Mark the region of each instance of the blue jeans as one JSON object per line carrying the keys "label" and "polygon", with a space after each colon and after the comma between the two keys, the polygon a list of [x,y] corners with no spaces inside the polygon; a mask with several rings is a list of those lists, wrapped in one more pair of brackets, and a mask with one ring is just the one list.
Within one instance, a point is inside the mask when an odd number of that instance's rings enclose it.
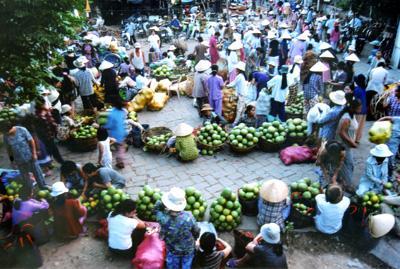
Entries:
{"label": "blue jeans", "polygon": [[190,254],[181,256],[179,255],[175,255],[170,252],[167,249],[166,264],[167,269],[191,269],[194,256],[194,252]]}

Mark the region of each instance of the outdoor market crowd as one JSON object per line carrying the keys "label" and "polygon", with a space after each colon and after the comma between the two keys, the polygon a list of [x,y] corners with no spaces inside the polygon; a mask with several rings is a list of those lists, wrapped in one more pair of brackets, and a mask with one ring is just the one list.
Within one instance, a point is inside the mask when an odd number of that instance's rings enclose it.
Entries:
{"label": "outdoor market crowd", "polygon": [[[353,65],[360,61],[352,44],[343,55],[338,54],[342,20],[333,14],[326,15],[313,9],[280,1],[261,14],[259,21],[248,22],[245,29],[236,28],[237,17],[233,16],[229,22],[220,20],[210,32],[209,41],[202,33],[197,34],[198,43],[187,58],[193,62],[194,70],[193,103],[204,122],[216,123],[228,129],[243,123],[247,126],[257,128],[265,122],[277,120],[285,122],[288,115],[286,108],[300,93],[304,98],[303,117],[309,122],[308,135],[314,138],[313,146],[319,147],[316,164],[319,169],[318,176],[325,192],[316,196],[315,228],[322,233],[334,235],[340,232],[344,215],[350,204],[349,196],[356,193],[360,196],[369,191],[382,192],[387,181],[396,183],[396,156],[400,143],[400,86],[387,91],[388,73],[381,51],[377,50],[367,74],[356,74]],[[147,39],[150,48],[147,58],[140,43],[135,43],[133,50],[123,52],[121,63],[117,69],[112,59],[100,61],[99,52],[93,42],[99,38],[94,32],[85,33],[82,44],[66,39],[67,50],[63,62],[52,70],[56,78],[48,80],[53,87],[38,86],[39,97],[27,106],[19,108],[19,113],[30,115],[20,120],[1,121],[0,127],[11,162],[19,173],[22,186],[18,198],[12,201],[7,198],[4,182],[0,185],[0,200],[3,205],[2,223],[14,227],[27,222],[40,213],[54,218],[54,235],[63,239],[71,239],[88,234],[84,223],[88,212],[78,199],[72,199],[68,194],[69,189],[79,190],[79,196],[83,199],[110,187],[125,188],[126,177],[113,167],[113,147],[116,152],[116,169],[124,168],[127,132],[126,124],[142,130],[143,126],[127,119],[126,105],[137,92],[149,85],[148,64],[159,61],[174,69],[174,61],[179,54],[177,46],[170,46],[164,53],[155,27]],[[261,231],[246,247],[247,254],[239,259],[229,258],[233,247],[211,232],[201,232],[191,212],[184,211],[186,205],[185,192],[177,187],[165,193],[155,207],[156,219],[160,226],[160,235],[166,244],[166,268],[192,268],[192,264],[204,268],[219,268],[223,262],[227,267],[258,266],[265,268],[287,268],[287,262],[280,238],[290,211],[289,187],[282,180],[266,180],[261,187],[257,221]],[[79,95],[85,111],[96,113],[111,104],[106,124],[97,130],[98,160],[94,163],[79,164],[73,160],[66,160],[59,151],[56,141],[64,143],[71,131],[83,123],[74,119],[77,109],[74,104]],[[121,202],[108,217],[108,245],[111,252],[132,259],[148,225],[137,217],[135,201],[128,199]],[[353,174],[355,167],[353,152],[359,148],[366,120],[375,119],[370,104],[377,101],[375,95],[382,99],[387,115],[377,121],[392,121],[391,137],[386,143],[376,145],[367,157],[365,171],[357,187]],[[191,161],[199,157],[191,126],[180,124],[168,144],[181,161]],[[382,237],[395,226],[396,233],[400,234],[399,218],[377,215],[372,219],[371,232],[375,237]],[[237,99],[236,114],[231,125],[223,116],[223,91],[224,87],[233,88]],[[44,179],[52,174],[53,159],[58,163],[60,180],[49,187]],[[32,198],[34,188],[51,190],[52,202]],[[118,49],[116,38],[110,38],[108,51],[116,53]],[[94,90],[102,86],[105,91],[104,102],[98,99]],[[121,88],[133,94],[125,99],[120,97]],[[383,213],[394,215],[389,206]],[[180,28],[180,21],[175,17],[174,25]],[[355,28],[361,22],[355,17]]]}

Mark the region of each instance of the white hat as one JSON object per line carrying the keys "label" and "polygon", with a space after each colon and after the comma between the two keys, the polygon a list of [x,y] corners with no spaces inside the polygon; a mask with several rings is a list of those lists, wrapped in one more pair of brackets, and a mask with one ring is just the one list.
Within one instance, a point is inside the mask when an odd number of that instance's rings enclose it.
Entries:
{"label": "white hat", "polygon": [[297,35],[297,39],[303,41],[307,41],[308,39],[308,37],[306,33],[304,33],[300,34],[298,37]]}
{"label": "white hat", "polygon": [[379,214],[373,216],[369,218],[369,230],[372,237],[377,238],[381,237],[385,235],[392,230],[393,227],[395,223],[395,218],[393,215],[389,214]]}
{"label": "white hat", "polygon": [[62,105],[61,109],[61,113],[63,114],[68,112],[72,110],[72,107],[70,105],[66,104]]}
{"label": "white hat", "polygon": [[329,43],[325,42],[321,42],[320,46],[319,47],[320,50],[324,50],[332,48],[332,47]]}
{"label": "white hat", "polygon": [[246,65],[244,62],[240,61],[233,67],[242,71],[245,71]]}
{"label": "white hat", "polygon": [[317,103],[310,109],[307,115],[307,121],[313,123],[317,122],[318,120],[330,110],[330,106],[324,103]]}
{"label": "white hat", "polygon": [[324,51],[319,57],[322,58],[326,58],[333,59],[336,57],[328,50]]}
{"label": "white hat", "polygon": [[168,192],[163,194],[161,199],[163,203],[166,208],[172,211],[179,212],[184,210],[186,206],[186,204],[185,191],[180,188],[174,187]]}
{"label": "white hat", "polygon": [[168,51],[172,51],[176,50],[176,47],[174,45],[170,45],[172,46],[169,46]]}
{"label": "white hat", "polygon": [[329,70],[322,62],[318,61],[317,63],[313,65],[310,69],[311,72],[325,72]]}
{"label": "white hat", "polygon": [[161,30],[156,26],[152,26],[154,27],[150,27],[149,30],[156,31],[157,32]]}
{"label": "white hat", "polygon": [[271,60],[269,62],[268,60],[268,65],[272,65],[272,66],[276,67],[276,62]]}
{"label": "white hat", "polygon": [[280,24],[279,23],[279,28],[286,28],[284,29],[289,28],[289,24],[288,26],[287,23],[283,22]]}
{"label": "white hat", "polygon": [[196,64],[195,69],[198,72],[203,72],[207,70],[211,67],[211,62],[207,60],[201,60]]}
{"label": "white hat", "polygon": [[236,41],[234,42],[230,45],[228,47],[229,50],[238,50],[242,48],[243,48],[243,46],[241,42],[240,41]]}
{"label": "white hat", "polygon": [[137,42],[134,44],[134,48],[141,48],[141,44]]}
{"label": "white hat", "polygon": [[303,63],[303,60],[301,55],[296,55],[294,58],[294,63],[301,64]]}
{"label": "white hat", "polygon": [[267,39],[272,39],[276,38],[276,36],[275,32],[271,31],[269,31],[268,30]]}
{"label": "white hat", "polygon": [[257,28],[256,28],[250,32],[252,32],[252,34],[262,34],[260,30]]}
{"label": "white hat", "polygon": [[69,189],[65,186],[63,182],[60,181],[55,183],[52,186],[50,195],[53,197],[56,197],[60,195],[69,191]]}
{"label": "white hat", "polygon": [[263,26],[268,26],[270,23],[270,21],[266,19],[262,21],[261,24]]}
{"label": "white hat", "polygon": [[285,32],[281,34],[281,38],[284,39],[292,39],[291,35],[286,31]]}
{"label": "white hat", "polygon": [[101,71],[114,67],[114,64],[108,61],[105,60],[104,59],[99,67],[100,72]]}
{"label": "white hat", "polygon": [[275,223],[267,223],[262,226],[260,230],[260,233],[262,237],[262,239],[268,243],[272,244],[276,244],[280,242],[280,227]]}
{"label": "white hat", "polygon": [[348,48],[348,50],[356,51],[355,46],[354,45],[350,45]]}
{"label": "white hat", "polygon": [[288,197],[289,191],[287,184],[281,180],[275,179],[272,179],[265,181],[262,185],[260,189],[260,197],[265,200],[272,203],[277,203],[282,201]]}
{"label": "white hat", "polygon": [[341,90],[336,90],[338,91],[332,91],[329,95],[329,99],[334,103],[338,105],[345,105],[347,101],[346,100],[345,96],[345,92]]}
{"label": "white hat", "polygon": [[190,135],[193,131],[193,127],[185,123],[180,123],[177,127],[174,133],[177,136],[186,136]]}
{"label": "white hat", "polygon": [[346,61],[359,62],[360,60],[356,54],[354,53],[351,54],[345,58]]}
{"label": "white hat", "polygon": [[384,158],[392,156],[393,154],[390,150],[386,144],[378,144],[380,145],[376,145],[373,149],[370,150],[370,154],[376,157],[382,157]]}
{"label": "white hat", "polygon": [[88,61],[88,60],[85,56],[82,56],[78,57],[74,62],[73,60],[73,65],[78,68],[81,68],[85,66],[85,65]]}

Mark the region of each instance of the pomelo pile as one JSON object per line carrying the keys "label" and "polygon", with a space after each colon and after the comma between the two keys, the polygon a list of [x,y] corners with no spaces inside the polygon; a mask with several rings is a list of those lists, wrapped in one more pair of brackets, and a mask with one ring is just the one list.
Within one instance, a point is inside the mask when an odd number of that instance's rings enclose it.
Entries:
{"label": "pomelo pile", "polygon": [[52,198],[50,194],[50,191],[46,189],[42,189],[44,190],[38,190],[36,194],[36,196],[38,199],[42,199],[49,200]]}
{"label": "pomelo pile", "polygon": [[168,67],[167,65],[163,65],[158,67],[157,67],[153,70],[153,74],[156,76],[167,77],[171,76],[172,72],[171,71]]}
{"label": "pomelo pile", "polygon": [[99,198],[98,194],[94,194],[93,196],[88,198],[87,200],[82,203],[87,209],[88,216],[89,215],[94,215],[97,211],[97,207],[99,203]]}
{"label": "pomelo pile", "polygon": [[6,108],[3,108],[0,112],[0,123],[2,123],[15,120],[17,116],[17,115],[14,110]]}
{"label": "pomelo pile", "polygon": [[258,129],[258,130],[261,134],[261,139],[262,139],[270,143],[277,144],[281,144],[285,142],[286,138],[286,129],[283,123],[282,123],[278,121],[273,121],[272,123],[268,122],[264,122]]}
{"label": "pomelo pile", "polygon": [[72,137],[76,139],[80,139],[95,138],[97,134],[97,129],[94,127],[90,125],[86,125],[80,127],[76,130],[71,133]]}
{"label": "pomelo pile", "polygon": [[288,119],[286,122],[287,130],[289,138],[303,138],[307,137],[307,125],[306,121],[299,118],[294,118],[296,119]]}
{"label": "pomelo pile", "polygon": [[207,203],[206,202],[199,191],[193,187],[187,187],[185,191],[187,204],[185,210],[186,211],[191,211],[196,220],[199,221],[203,220],[207,207]]}
{"label": "pomelo pile", "polygon": [[248,127],[243,123],[242,123],[237,126],[233,128],[229,134],[229,143],[235,147],[240,149],[245,148],[250,148],[257,144],[261,135],[261,133],[257,131],[254,127]]}
{"label": "pomelo pile", "polygon": [[238,226],[241,220],[241,206],[238,200],[237,195],[227,188],[225,188],[221,193],[220,197],[217,198],[211,205],[210,212],[210,216],[211,216],[210,220],[218,230],[223,231],[230,231]]}
{"label": "pomelo pile", "polygon": [[69,191],[69,195],[70,197],[75,199],[78,198],[79,198],[80,194],[78,191],[79,190],[74,189],[70,189]]}
{"label": "pomelo pile", "polygon": [[201,127],[197,137],[199,142],[206,145],[211,146],[217,147],[222,145],[225,141],[227,137],[227,133],[219,126],[215,123],[212,124],[208,122],[206,122],[203,127]]}
{"label": "pomelo pile", "polygon": [[303,114],[304,102],[304,96],[302,93],[297,95],[293,103],[288,106],[285,107],[285,109],[286,113],[295,114]]}
{"label": "pomelo pile", "polygon": [[290,187],[292,199],[295,201],[299,199],[313,200],[317,194],[318,195],[320,192],[320,185],[318,182],[314,182],[310,179],[309,178],[305,178],[298,181],[291,183]]}
{"label": "pomelo pile", "polygon": [[100,194],[100,205],[103,212],[108,213],[114,210],[114,209],[122,200],[129,199],[129,195],[124,193],[123,190],[114,188],[115,187],[111,187],[106,190],[102,190]]}
{"label": "pomelo pile", "polygon": [[370,191],[368,192],[366,192],[363,196],[359,197],[359,202],[361,206],[366,208],[367,210],[367,212],[374,212],[378,210],[380,210],[380,205],[383,200],[383,195],[375,193],[376,192]]}
{"label": "pomelo pile", "polygon": [[246,201],[248,201],[253,200],[258,198],[260,186],[259,183],[255,182],[256,183],[251,183],[243,185],[239,190],[238,193],[240,198]]}
{"label": "pomelo pile", "polygon": [[143,219],[145,220],[149,220],[153,221],[155,220],[154,207],[156,203],[156,202],[160,200],[162,196],[160,189],[156,188],[154,189],[148,185],[145,185],[142,190],[138,193],[137,208],[138,216]]}
{"label": "pomelo pile", "polygon": [[160,146],[165,145],[168,140],[172,135],[171,133],[167,133],[162,135],[157,136],[153,136],[149,137],[146,138],[147,141],[146,142],[147,145],[156,146]]}
{"label": "pomelo pile", "polygon": [[307,206],[302,203],[294,203],[293,206],[294,209],[298,211],[301,215],[308,216],[313,216],[314,210],[314,208],[310,207]]}
{"label": "pomelo pile", "polygon": [[11,181],[10,184],[9,184],[5,187],[8,197],[9,200],[12,201],[16,198],[19,197],[19,192],[22,187],[22,184],[18,183],[15,181]]}

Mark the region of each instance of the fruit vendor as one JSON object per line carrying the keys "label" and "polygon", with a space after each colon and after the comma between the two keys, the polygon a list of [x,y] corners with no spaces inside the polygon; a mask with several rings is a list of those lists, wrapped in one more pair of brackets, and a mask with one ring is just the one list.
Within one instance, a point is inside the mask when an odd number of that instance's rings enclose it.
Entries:
{"label": "fruit vendor", "polygon": [[195,219],[190,212],[184,211],[186,204],[185,191],[179,188],[174,187],[168,192],[164,193],[160,201],[157,202],[155,206],[156,218],[161,227],[160,236],[165,242],[167,255],[166,260],[166,269],[174,269],[178,268],[187,269],[191,269],[195,251],[195,242],[199,235],[199,230]]}
{"label": "fruit vendor", "polygon": [[365,192],[372,191],[379,193],[382,192],[384,185],[388,182],[389,176],[388,172],[389,168],[389,158],[394,155],[389,149],[386,144],[380,144],[371,149],[370,152],[371,156],[368,157],[365,168],[365,172],[361,179],[356,193],[358,196],[362,196]]}
{"label": "fruit vendor", "polygon": [[284,229],[285,225],[284,223],[289,214],[290,208],[290,201],[288,197],[289,191],[288,187],[286,183],[280,180],[275,179],[271,179],[264,182],[260,189],[260,198],[258,203],[258,207],[257,224],[261,226],[267,223],[276,223],[282,229]]}
{"label": "fruit vendor", "polygon": [[224,118],[213,111],[212,107],[208,104],[204,104],[201,110],[202,115],[203,119],[203,124],[204,126],[206,122],[212,123],[211,124],[215,123],[222,126],[223,128],[227,123],[227,122]]}
{"label": "fruit vendor", "polygon": [[237,75],[233,81],[226,86],[230,87],[235,89],[235,93],[238,99],[237,101],[236,116],[232,126],[236,126],[238,124],[241,117],[245,109],[246,103],[246,96],[247,82],[244,74],[246,66],[247,65],[243,62],[238,62],[235,66],[236,71]]}
{"label": "fruit vendor", "polygon": [[60,168],[61,181],[63,182],[68,189],[75,189],[73,190],[81,191],[84,196],[87,190],[87,178],[85,174],[83,172],[81,166],[72,161],[67,160],[63,162]]}
{"label": "fruit vendor", "polygon": [[342,227],[342,220],[345,212],[350,204],[350,199],[344,196],[342,188],[336,184],[332,184],[327,187],[325,194],[319,194],[315,197],[316,201],[316,208],[317,212],[315,218],[316,229],[323,233],[328,234],[334,234],[338,232]]}
{"label": "fruit vendor", "polygon": [[85,175],[88,179],[89,188],[106,189],[110,187],[121,188],[125,187],[126,180],[125,177],[116,171],[110,168],[104,167],[97,167],[92,163],[86,163],[82,169]]}
{"label": "fruit vendor", "polygon": [[61,125],[57,130],[57,139],[61,141],[66,141],[69,137],[69,135],[72,129],[75,128],[79,127],[81,124],[81,122],[76,122],[72,117],[72,107],[67,104],[63,104],[61,108]]}
{"label": "fruit vendor", "polygon": [[[197,248],[195,260],[195,264],[199,266],[199,268],[205,268],[214,269],[220,268],[223,261],[225,259],[231,254],[232,248],[229,244],[220,238],[217,238],[215,234],[211,232],[204,232],[201,236],[196,243]],[[217,250],[217,243],[223,246],[223,250]]]}
{"label": "fruit vendor", "polygon": [[272,268],[287,269],[288,267],[286,256],[283,251],[283,247],[280,238],[281,228],[275,223],[267,223],[262,226],[260,230],[260,234],[255,237],[251,242],[247,244],[246,249],[247,253],[242,258],[238,259],[230,259],[227,263],[227,268],[241,268],[239,267],[248,268],[250,266],[253,268]]}
{"label": "fruit vendor", "polygon": [[116,206],[115,210],[111,212],[107,219],[108,223],[108,245],[111,252],[121,256],[126,257],[131,259],[135,256],[137,247],[143,239],[146,227],[144,222],[137,217],[136,212],[136,204],[132,199],[127,199],[122,201]]}
{"label": "fruit vendor", "polygon": [[255,102],[252,102],[246,106],[246,109],[244,114],[241,118],[239,122],[239,123],[243,123],[248,127],[256,127],[256,109]]}
{"label": "fruit vendor", "polygon": [[[187,124],[181,122],[177,127],[174,133],[175,137],[170,138],[167,144],[171,148],[175,147],[176,152],[179,160],[184,161],[191,161],[195,160],[198,156],[198,150],[195,139],[192,133],[194,129]],[[175,140],[175,142],[172,141]]]}
{"label": "fruit vendor", "polygon": [[389,149],[393,154],[394,155],[390,157],[389,162],[389,176],[393,175],[393,172],[396,166],[396,158],[395,158],[398,152],[400,144],[400,117],[384,117],[378,120],[379,121],[391,121],[392,123],[391,137],[390,138],[386,143],[389,148]]}
{"label": "fruit vendor", "polygon": [[317,174],[319,174],[319,183],[324,186],[330,183],[343,182],[343,176],[344,172],[342,170],[346,152],[346,150],[343,145],[339,142],[335,140],[331,140],[329,141],[323,141],[317,155],[316,165],[320,166],[320,170],[317,170]]}

